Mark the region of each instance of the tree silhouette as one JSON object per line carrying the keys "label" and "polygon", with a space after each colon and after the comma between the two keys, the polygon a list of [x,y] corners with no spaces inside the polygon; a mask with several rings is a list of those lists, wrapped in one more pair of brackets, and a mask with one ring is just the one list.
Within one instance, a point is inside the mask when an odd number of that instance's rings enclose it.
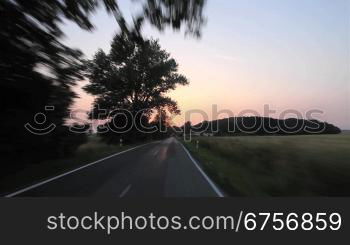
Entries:
{"label": "tree silhouette", "polygon": [[[210,121],[204,121],[194,126],[191,130],[201,133],[209,131],[213,132],[218,136],[226,136],[249,135],[295,135],[318,134],[338,134],[342,131],[337,127],[329,123],[316,120],[310,120],[294,118],[282,119],[277,119],[265,117],[231,117],[222,119]],[[186,124],[182,127],[185,128]]]}
{"label": "tree silhouette", "polygon": [[[109,54],[105,54],[101,49],[97,52],[93,60],[88,62],[86,75],[91,82],[84,89],[96,97],[90,117],[96,119],[113,119],[113,112],[124,110],[129,111],[132,118],[139,115],[141,122],[147,125],[154,108],[160,111],[166,110],[170,113],[178,115],[179,111],[176,101],[166,96],[166,93],[175,89],[177,85],[188,85],[186,77],[178,73],[178,65],[174,59],[164,50],[162,50],[157,40],[136,40],[124,33],[116,35],[111,45],[111,50]],[[105,109],[106,113],[102,116],[97,112],[101,109]]]}
{"label": "tree silhouette", "polygon": [[171,125],[170,118],[167,111],[161,108],[156,108],[158,109],[155,109],[149,124],[152,130],[151,133],[150,138],[158,140],[164,139],[168,137],[173,134],[173,130]]}

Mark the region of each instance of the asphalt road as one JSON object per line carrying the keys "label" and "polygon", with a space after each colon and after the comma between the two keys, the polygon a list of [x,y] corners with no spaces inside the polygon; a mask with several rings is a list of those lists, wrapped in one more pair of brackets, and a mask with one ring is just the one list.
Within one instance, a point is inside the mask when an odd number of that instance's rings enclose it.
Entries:
{"label": "asphalt road", "polygon": [[147,144],[90,164],[39,183],[11,194],[7,197],[85,197],[94,196],[123,197],[218,197],[223,196],[221,192],[202,170],[181,143],[174,138],[170,138],[163,141]]}

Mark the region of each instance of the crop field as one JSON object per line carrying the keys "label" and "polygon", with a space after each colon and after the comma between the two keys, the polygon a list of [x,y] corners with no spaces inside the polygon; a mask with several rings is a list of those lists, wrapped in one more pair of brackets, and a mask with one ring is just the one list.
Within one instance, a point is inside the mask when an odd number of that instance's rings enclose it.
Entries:
{"label": "crop field", "polygon": [[[337,135],[283,136],[253,136],[231,137],[199,137],[186,144],[191,152],[203,166],[206,171],[221,187],[227,194],[234,196],[238,195],[249,196],[350,196],[350,133],[345,133]],[[196,141],[200,142],[197,150]]]}

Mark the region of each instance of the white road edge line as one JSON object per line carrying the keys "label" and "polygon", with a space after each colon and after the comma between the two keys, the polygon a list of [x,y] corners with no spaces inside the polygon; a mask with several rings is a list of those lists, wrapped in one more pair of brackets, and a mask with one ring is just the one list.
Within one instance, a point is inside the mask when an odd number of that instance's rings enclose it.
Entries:
{"label": "white road edge line", "polygon": [[202,169],[196,161],[191,155],[189,151],[186,148],[181,142],[179,142],[191,160],[197,168],[202,175],[206,180],[215,192],[219,197],[225,197],[225,195],[219,189],[216,185],[207,175]]}
{"label": "white road edge line", "polygon": [[62,174],[43,181],[33,185],[27,187],[23,189],[17,191],[13,193],[5,195],[4,197],[7,198],[13,197],[17,195],[27,191],[38,187],[45,184],[63,177],[73,173],[91,166],[113,157],[120,155],[125,153],[142,147],[149,144],[155,143],[157,142],[150,142],[152,143],[147,143],[142,145],[131,148],[124,151],[120,152],[114,154],[98,160],[93,162],[77,168]]}
{"label": "white road edge line", "polygon": [[127,186],[122,192],[119,196],[121,198],[125,196],[130,189],[131,188],[131,184]]}

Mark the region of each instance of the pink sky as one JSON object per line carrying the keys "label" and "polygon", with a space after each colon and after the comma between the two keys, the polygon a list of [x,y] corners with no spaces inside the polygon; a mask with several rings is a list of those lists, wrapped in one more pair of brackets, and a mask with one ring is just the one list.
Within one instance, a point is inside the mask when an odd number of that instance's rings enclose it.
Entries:
{"label": "pink sky", "polygon": [[[169,31],[161,34],[149,27],[144,30],[145,35],[159,39],[161,46],[169,52],[180,63],[180,72],[190,80],[190,85],[171,92],[170,96],[177,101],[183,113],[173,121],[180,126],[185,120],[185,111],[196,109],[204,110],[211,120],[211,105],[217,105],[219,109],[230,109],[236,116],[244,110],[251,109],[263,114],[264,105],[268,105],[272,109],[278,111],[272,117],[279,117],[280,112],[290,109],[297,110],[304,116],[307,111],[318,109],[325,112],[317,118],[334,124],[344,129],[350,129],[350,39],[349,2],[345,0],[329,1],[277,1],[273,0],[263,1],[234,1],[208,1],[206,13],[208,20],[201,39],[185,38],[182,34]],[[108,52],[110,42],[117,29],[114,19],[99,11],[95,16],[96,32],[88,33],[71,24],[65,25],[66,43],[73,47],[79,48],[90,58],[99,47]],[[76,101],[75,108],[89,110],[93,98],[77,88],[81,98]],[[192,121],[197,122],[203,120],[201,116],[193,114]],[[126,9],[131,8],[122,5]]]}

